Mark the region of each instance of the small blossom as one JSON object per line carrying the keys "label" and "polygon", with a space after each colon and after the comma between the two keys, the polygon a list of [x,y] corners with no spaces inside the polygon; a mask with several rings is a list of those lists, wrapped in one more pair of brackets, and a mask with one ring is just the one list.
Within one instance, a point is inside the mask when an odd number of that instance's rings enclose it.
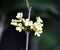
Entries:
{"label": "small blossom", "polygon": [[16,30],[20,32],[23,30],[19,27],[16,27]]}
{"label": "small blossom", "polygon": [[19,22],[15,19],[12,19],[11,24],[12,25],[17,26],[17,22]]}
{"label": "small blossom", "polygon": [[36,17],[38,23],[39,22],[43,22],[41,18],[40,17]]}
{"label": "small blossom", "polygon": [[23,19],[23,21],[26,27],[27,26],[29,25],[29,19],[25,19],[27,20]]}
{"label": "small blossom", "polygon": [[23,13],[21,12],[22,13],[17,13],[16,19],[17,18],[22,21]]}
{"label": "small blossom", "polygon": [[43,24],[36,22],[31,26],[31,30],[32,28],[35,32],[35,35],[40,36],[40,35],[42,32],[42,28]]}
{"label": "small blossom", "polygon": [[40,37],[40,34],[37,32],[36,31],[34,35]]}
{"label": "small blossom", "polygon": [[38,30],[40,31],[36,31],[34,35],[40,37],[40,35],[42,32],[42,30]]}
{"label": "small blossom", "polygon": [[35,34],[34,35],[39,37],[40,35],[41,33],[42,35],[42,30],[38,31],[35,31]]}
{"label": "small blossom", "polygon": [[20,20],[14,19],[12,19],[11,22],[20,22]]}
{"label": "small blossom", "polygon": [[21,32],[24,28],[21,23],[19,23],[16,28],[17,31]]}
{"label": "small blossom", "polygon": [[11,25],[17,26],[17,23],[13,22],[11,22]]}
{"label": "small blossom", "polygon": [[43,24],[35,22],[31,27],[31,29],[38,30],[42,30],[42,28]]}
{"label": "small blossom", "polygon": [[25,26],[29,26],[33,25],[33,21],[29,21],[29,19],[23,19],[23,21],[25,25]]}
{"label": "small blossom", "polygon": [[23,19],[23,21],[26,27],[27,26],[29,25],[29,19]]}
{"label": "small blossom", "polygon": [[32,26],[33,25],[33,21],[30,21],[29,24],[29,26]]}

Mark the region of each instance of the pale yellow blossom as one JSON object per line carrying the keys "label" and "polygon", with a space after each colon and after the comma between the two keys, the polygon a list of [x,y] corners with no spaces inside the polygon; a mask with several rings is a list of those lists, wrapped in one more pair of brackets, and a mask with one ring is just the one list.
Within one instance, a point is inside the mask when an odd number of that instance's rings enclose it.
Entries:
{"label": "pale yellow blossom", "polygon": [[23,19],[23,21],[26,27],[27,26],[29,25],[29,19]]}
{"label": "pale yellow blossom", "polygon": [[43,22],[41,18],[40,17],[36,17],[38,23],[39,22]]}
{"label": "pale yellow blossom", "polygon": [[42,30],[43,24],[36,22],[31,26],[31,30],[32,28],[35,32],[35,36],[36,35],[39,37],[42,32]]}
{"label": "pale yellow blossom", "polygon": [[36,32],[35,33],[34,35],[40,37],[40,33]]}
{"label": "pale yellow blossom", "polygon": [[24,28],[21,23],[19,23],[16,28],[17,31],[21,32]]}
{"label": "pale yellow blossom", "polygon": [[15,22],[14,18],[13,20],[12,18],[11,22]]}
{"label": "pale yellow blossom", "polygon": [[17,26],[17,23],[15,22],[11,22],[11,25]]}
{"label": "pale yellow blossom", "polygon": [[16,30],[20,32],[23,30],[19,27],[16,27]]}
{"label": "pale yellow blossom", "polygon": [[23,21],[25,25],[25,26],[29,26],[33,25],[33,21],[29,21],[29,19],[23,19]]}
{"label": "pale yellow blossom", "polygon": [[12,19],[11,22],[20,22],[20,20],[14,19]]}
{"label": "pale yellow blossom", "polygon": [[31,26],[31,29],[36,30],[42,30],[43,24],[36,22]]}
{"label": "pale yellow blossom", "polygon": [[40,37],[40,34],[42,34],[42,30],[38,30],[40,31],[36,31],[34,35]]}
{"label": "pale yellow blossom", "polygon": [[11,21],[11,25],[17,26],[17,20],[16,19],[12,19]]}
{"label": "pale yellow blossom", "polygon": [[22,13],[17,13],[16,19],[17,18],[21,21],[22,21],[23,13],[21,12]]}
{"label": "pale yellow blossom", "polygon": [[29,24],[29,26],[32,26],[33,25],[33,21],[30,21]]}

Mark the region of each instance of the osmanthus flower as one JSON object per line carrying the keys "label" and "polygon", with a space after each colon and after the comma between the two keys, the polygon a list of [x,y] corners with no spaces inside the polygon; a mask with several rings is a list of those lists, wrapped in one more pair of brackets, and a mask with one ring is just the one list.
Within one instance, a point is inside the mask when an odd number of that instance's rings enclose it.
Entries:
{"label": "osmanthus flower", "polygon": [[[24,19],[23,17],[23,13],[21,12],[22,13],[17,13],[16,19],[12,19],[11,24],[12,25],[16,26],[16,30],[20,32],[23,30],[26,31],[27,29],[29,33],[30,30],[33,30],[35,32],[34,35],[40,37],[40,35],[43,31],[42,32],[43,28],[42,30],[43,24],[43,22],[41,18],[39,17],[36,18],[36,22],[33,23],[33,21],[30,21],[28,18]],[[30,29],[28,30],[27,28],[29,25]]]}
{"label": "osmanthus flower", "polygon": [[33,21],[29,21],[29,19],[24,19],[23,17],[23,21],[25,26],[29,26],[33,25]]}
{"label": "osmanthus flower", "polygon": [[16,28],[17,31],[21,32],[24,28],[21,23],[19,23]]}
{"label": "osmanthus flower", "polygon": [[43,23],[42,19],[39,17],[36,18],[37,22],[42,22]]}
{"label": "osmanthus flower", "polygon": [[13,20],[12,18],[11,25],[17,26],[17,22],[14,18]]}
{"label": "osmanthus flower", "polygon": [[39,37],[42,32],[42,30],[43,24],[36,22],[31,26],[31,30],[32,28],[34,32],[35,30],[35,34],[34,35]]}
{"label": "osmanthus flower", "polygon": [[21,21],[22,21],[23,13],[21,12],[22,13],[18,12],[16,18],[20,20]]}

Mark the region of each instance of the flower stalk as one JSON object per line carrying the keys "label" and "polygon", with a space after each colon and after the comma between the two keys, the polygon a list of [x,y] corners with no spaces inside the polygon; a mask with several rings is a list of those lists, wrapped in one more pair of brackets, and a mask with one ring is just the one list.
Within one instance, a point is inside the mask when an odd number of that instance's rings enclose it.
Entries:
{"label": "flower stalk", "polygon": [[[26,32],[26,50],[28,50],[28,46],[29,40],[29,32]],[[33,7],[29,7],[29,11],[28,16],[29,21],[30,21],[31,9]]]}
{"label": "flower stalk", "polygon": [[[28,17],[29,21],[30,21],[31,9],[33,7],[29,7],[29,3],[28,0],[26,0],[27,7],[29,12],[28,13]],[[28,50],[29,38],[29,34],[31,33],[27,32],[26,33],[26,50]]]}
{"label": "flower stalk", "polygon": [[29,7],[28,19],[30,20],[31,11],[32,7]]}
{"label": "flower stalk", "polygon": [[26,1],[27,8],[29,9],[29,4],[28,0],[24,0]]}
{"label": "flower stalk", "polygon": [[[33,8],[29,6],[29,4],[28,0],[26,0],[26,4],[29,12],[28,13],[28,17],[29,21],[30,21],[31,9]],[[29,38],[29,32],[26,32],[26,50],[28,50]]]}
{"label": "flower stalk", "polygon": [[26,50],[28,50],[29,38],[29,32],[26,32]]}

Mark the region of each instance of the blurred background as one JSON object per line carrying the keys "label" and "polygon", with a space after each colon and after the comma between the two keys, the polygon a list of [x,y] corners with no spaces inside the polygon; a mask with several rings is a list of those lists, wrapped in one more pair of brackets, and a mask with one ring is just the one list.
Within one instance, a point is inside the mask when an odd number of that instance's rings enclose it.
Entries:
{"label": "blurred background", "polygon": [[[60,0],[29,0],[30,6],[32,6],[31,19],[35,21],[35,18],[38,16],[40,16],[44,22],[43,33],[42,33],[40,38],[39,36],[39,38],[32,35],[31,34],[32,38],[31,37],[32,40],[30,41],[34,41],[30,43],[32,44],[31,47],[32,49],[35,50],[60,50]],[[22,11],[24,13],[24,17],[26,18],[28,14],[28,11],[25,0],[0,0],[0,39],[3,39],[1,37],[5,29],[6,30],[8,31],[7,28],[10,28],[11,25],[10,24],[12,18],[16,18],[15,17],[17,13]],[[38,49],[33,49],[36,48]]]}

